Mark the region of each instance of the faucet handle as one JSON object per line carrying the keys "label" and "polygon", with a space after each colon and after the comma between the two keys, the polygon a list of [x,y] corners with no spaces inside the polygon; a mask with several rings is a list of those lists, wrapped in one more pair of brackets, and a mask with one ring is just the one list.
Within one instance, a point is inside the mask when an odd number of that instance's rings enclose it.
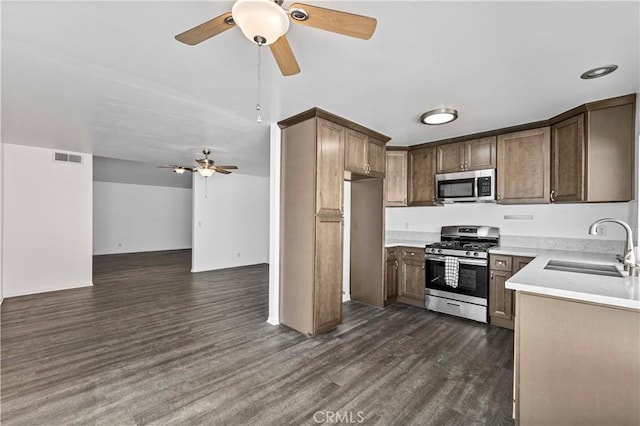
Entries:
{"label": "faucet handle", "polygon": [[619,263],[623,263],[624,257],[621,255],[619,254],[615,256],[615,258]]}

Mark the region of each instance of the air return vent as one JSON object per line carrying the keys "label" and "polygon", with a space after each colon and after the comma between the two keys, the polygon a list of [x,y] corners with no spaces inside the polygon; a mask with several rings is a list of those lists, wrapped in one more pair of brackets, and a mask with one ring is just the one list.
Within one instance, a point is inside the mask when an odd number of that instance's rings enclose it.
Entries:
{"label": "air return vent", "polygon": [[55,152],[54,155],[54,160],[57,161],[64,162],[68,162],[80,164],[82,163],[82,156],[77,154],[73,154],[61,152]]}

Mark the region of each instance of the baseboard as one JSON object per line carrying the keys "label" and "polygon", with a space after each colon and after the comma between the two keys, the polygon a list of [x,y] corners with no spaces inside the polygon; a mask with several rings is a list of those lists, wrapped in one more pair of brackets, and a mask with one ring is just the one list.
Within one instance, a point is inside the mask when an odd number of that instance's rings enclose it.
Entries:
{"label": "baseboard", "polygon": [[246,267],[262,265],[268,265],[268,263],[263,262],[259,262],[257,263],[253,263],[240,265],[228,266],[224,266],[209,268],[200,269],[202,268],[195,269],[193,267],[190,272],[194,273],[205,272],[215,271],[227,269],[241,268]]}
{"label": "baseboard", "polygon": [[77,284],[63,287],[47,289],[36,289],[30,290],[26,292],[20,293],[10,293],[2,296],[6,298],[10,298],[30,295],[35,294],[49,293],[52,292],[68,290],[88,287],[92,287],[94,283],[90,282],[87,284],[85,283],[81,284]]}
{"label": "baseboard", "polygon": [[277,319],[269,317],[267,320],[267,323],[275,326],[280,324],[279,319]]}

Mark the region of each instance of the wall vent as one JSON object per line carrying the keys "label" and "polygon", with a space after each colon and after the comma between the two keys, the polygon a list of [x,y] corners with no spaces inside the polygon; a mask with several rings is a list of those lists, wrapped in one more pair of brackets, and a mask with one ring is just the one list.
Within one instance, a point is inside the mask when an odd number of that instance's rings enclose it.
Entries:
{"label": "wall vent", "polygon": [[73,154],[61,152],[54,152],[54,160],[57,161],[64,162],[68,162],[80,164],[82,163],[82,156],[77,154]]}

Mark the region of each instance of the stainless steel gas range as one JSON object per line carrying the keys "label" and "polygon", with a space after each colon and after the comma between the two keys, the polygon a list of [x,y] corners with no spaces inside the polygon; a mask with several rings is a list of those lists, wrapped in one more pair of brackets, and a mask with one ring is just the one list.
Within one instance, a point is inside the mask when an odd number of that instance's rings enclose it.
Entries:
{"label": "stainless steel gas range", "polygon": [[468,226],[446,226],[441,228],[441,241],[425,246],[425,301],[427,309],[470,319],[481,322],[487,323],[488,287],[489,274],[488,267],[488,249],[499,244],[499,228],[484,226]]}

